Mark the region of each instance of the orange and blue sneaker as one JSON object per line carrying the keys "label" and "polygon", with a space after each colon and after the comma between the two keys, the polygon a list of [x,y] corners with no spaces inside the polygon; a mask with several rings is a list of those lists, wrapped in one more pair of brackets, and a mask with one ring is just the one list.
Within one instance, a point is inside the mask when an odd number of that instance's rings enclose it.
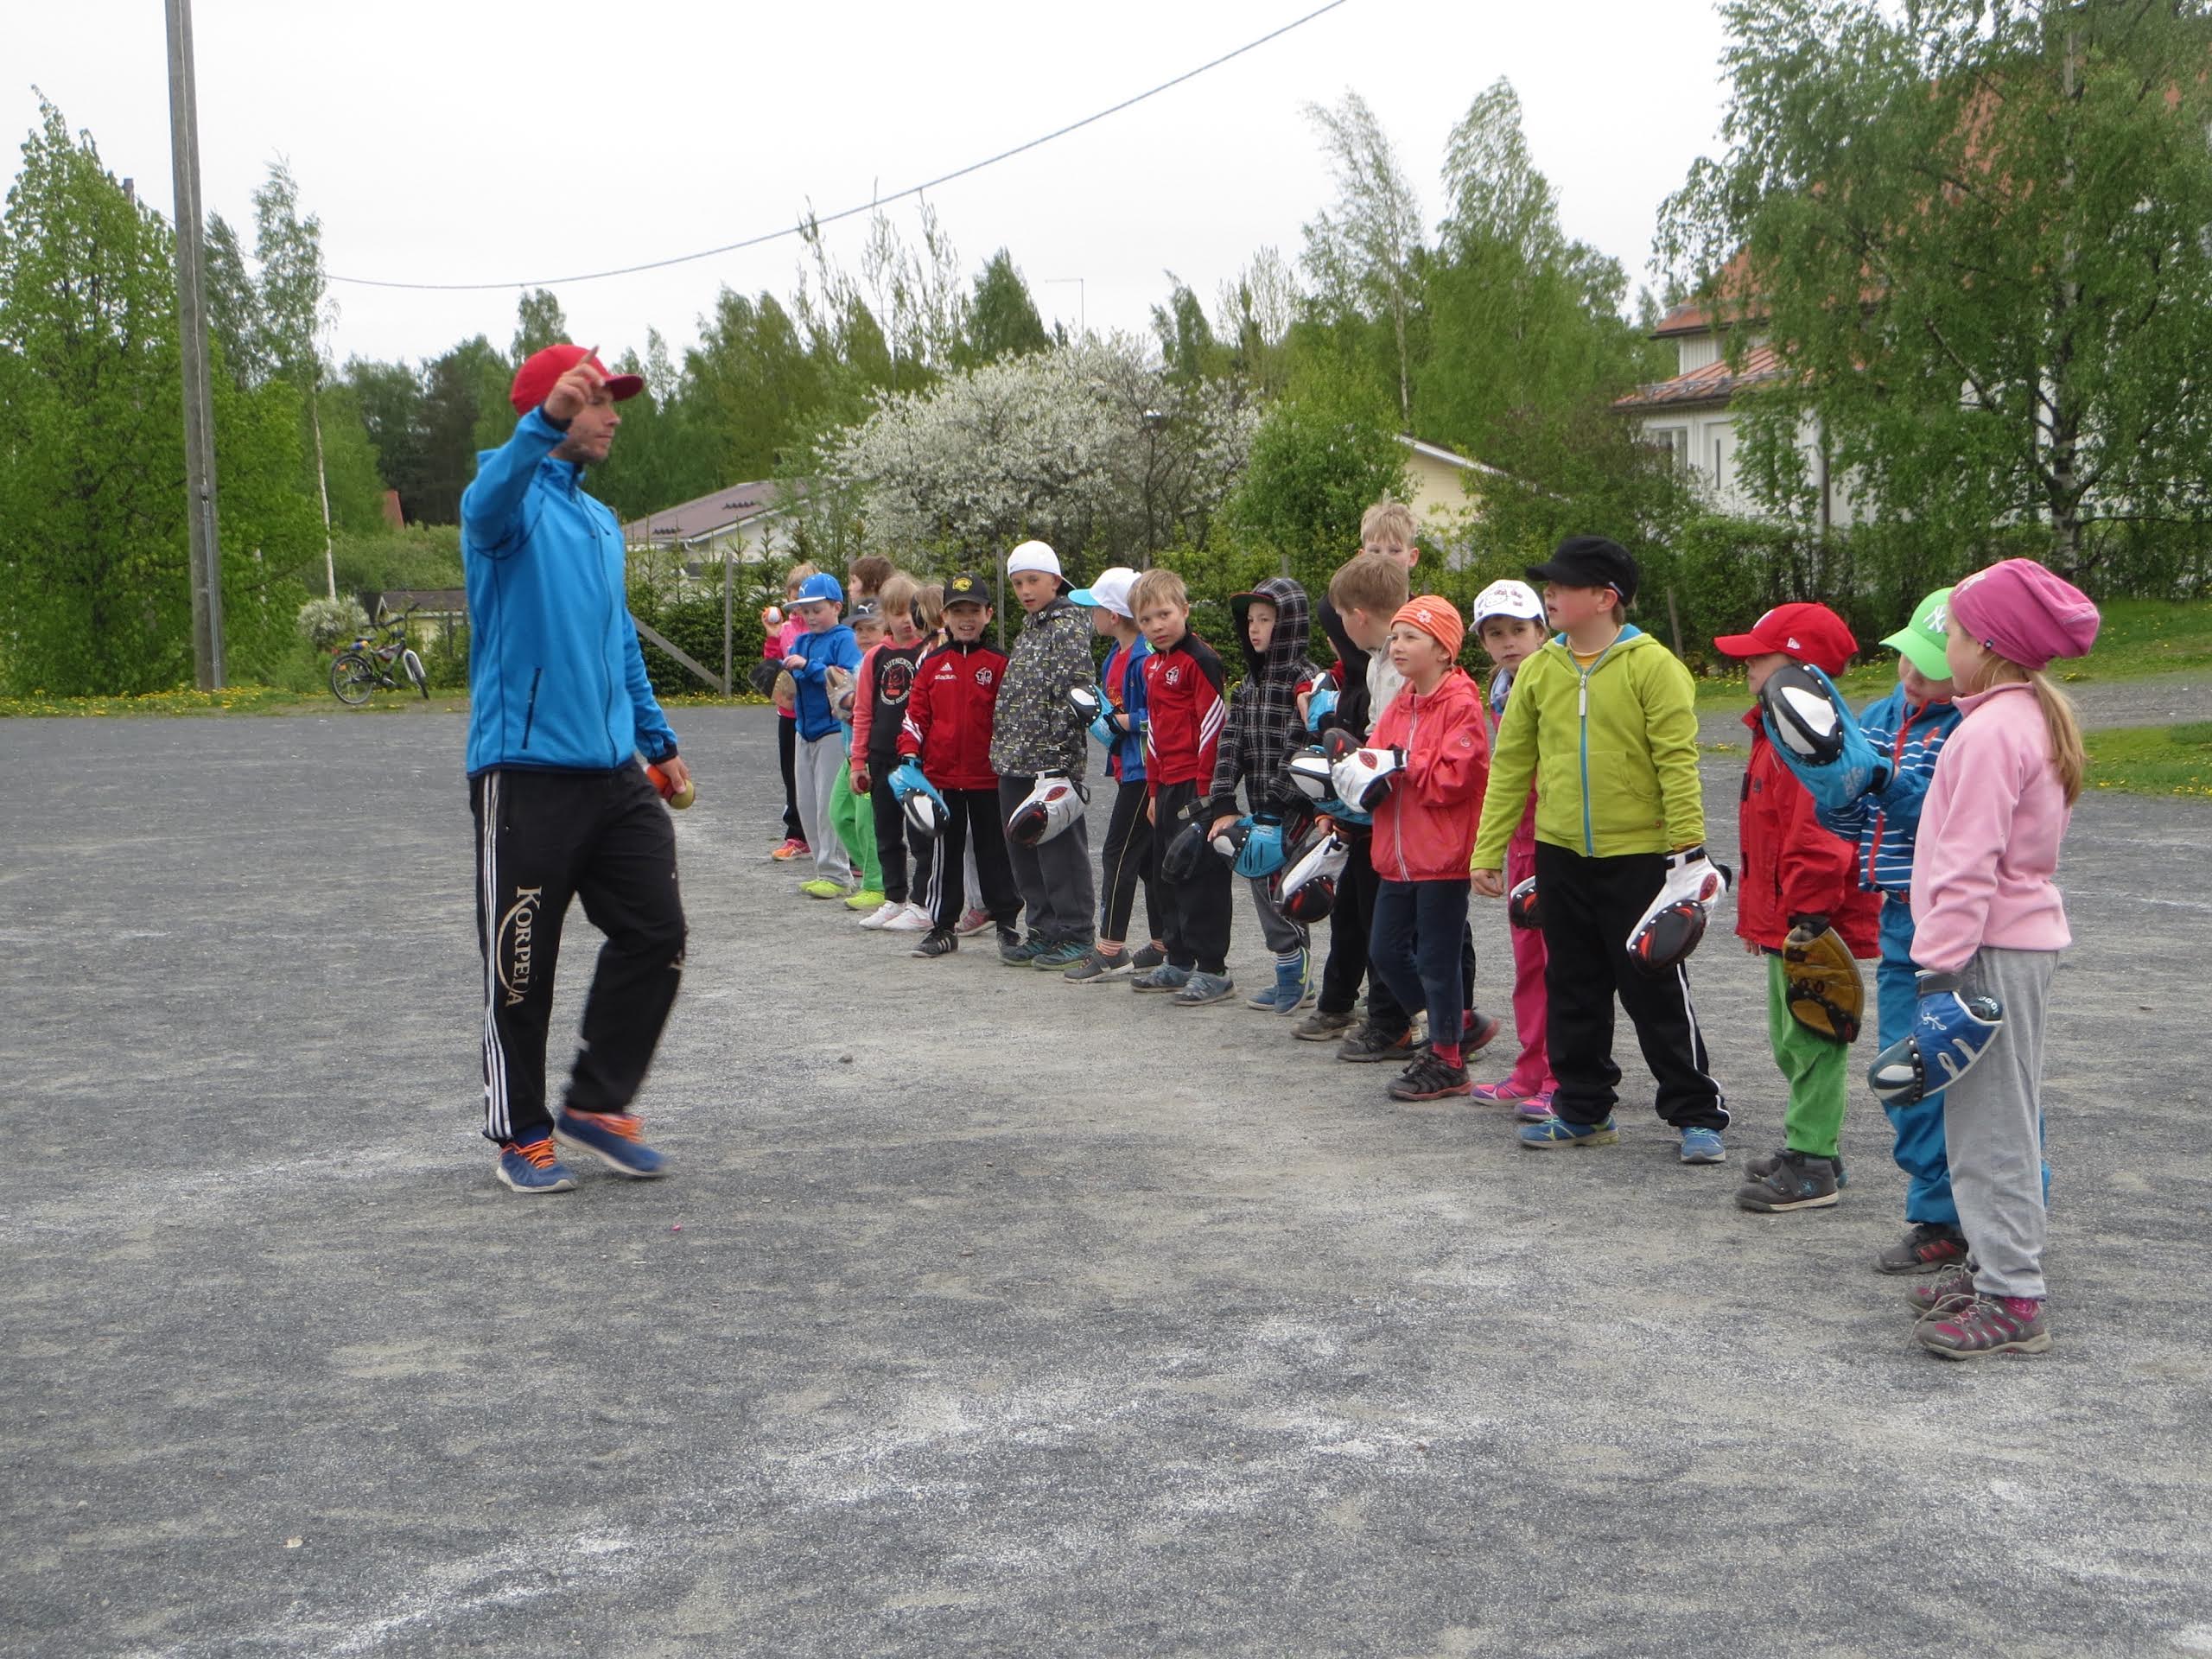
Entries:
{"label": "orange and blue sneaker", "polygon": [[593,1154],[621,1175],[634,1179],[656,1179],[666,1173],[664,1156],[644,1142],[642,1120],[632,1114],[584,1112],[563,1109],[556,1122],[555,1135],[565,1145]]}
{"label": "orange and blue sneaker", "polygon": [[498,1179],[512,1191],[526,1194],[543,1194],[573,1190],[577,1185],[571,1172],[560,1161],[549,1136],[524,1142],[508,1141],[501,1143],[496,1170]]}

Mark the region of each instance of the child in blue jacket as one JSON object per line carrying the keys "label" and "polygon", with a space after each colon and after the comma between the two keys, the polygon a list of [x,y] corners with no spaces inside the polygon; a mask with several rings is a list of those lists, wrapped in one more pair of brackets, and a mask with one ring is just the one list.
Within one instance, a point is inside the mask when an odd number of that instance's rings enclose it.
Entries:
{"label": "child in blue jacket", "polygon": [[837,836],[832,821],[832,792],[847,764],[847,732],[830,703],[830,673],[834,667],[855,675],[862,658],[854,631],[839,620],[845,595],[836,576],[818,572],[805,580],[791,607],[805,627],[782,661],[796,687],[794,775],[803,836],[811,852],[816,874],[800,888],[814,897],[842,897],[854,893],[851,855]]}
{"label": "child in blue jacket", "polygon": [[[1912,1025],[1917,1001],[1910,887],[1922,805],[1942,747],[1960,721],[1945,651],[1948,588],[1924,598],[1907,626],[1881,641],[1899,652],[1897,688],[1859,715],[1860,728],[1882,764],[1867,792],[1840,806],[1822,806],[1816,815],[1825,829],[1857,842],[1859,886],[1879,893],[1878,1041],[1885,1047],[1902,1038]],[[1894,1159],[1909,1177],[1905,1236],[1877,1256],[1877,1267],[1885,1273],[1919,1273],[1947,1268],[1965,1259],[1966,1245],[1952,1196],[1940,1092],[1912,1104],[1886,1106],[1895,1135]]]}

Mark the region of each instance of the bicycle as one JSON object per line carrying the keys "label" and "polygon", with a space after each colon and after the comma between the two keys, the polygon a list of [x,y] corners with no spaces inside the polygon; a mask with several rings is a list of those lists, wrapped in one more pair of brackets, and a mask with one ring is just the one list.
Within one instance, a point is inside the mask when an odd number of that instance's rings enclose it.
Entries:
{"label": "bicycle", "polygon": [[353,708],[365,704],[377,689],[403,690],[402,681],[394,677],[391,667],[396,661],[406,678],[427,702],[429,696],[427,675],[418,654],[406,643],[405,623],[416,607],[410,606],[407,611],[376,625],[372,636],[359,638],[334,659],[329,674],[332,690],[340,702]]}

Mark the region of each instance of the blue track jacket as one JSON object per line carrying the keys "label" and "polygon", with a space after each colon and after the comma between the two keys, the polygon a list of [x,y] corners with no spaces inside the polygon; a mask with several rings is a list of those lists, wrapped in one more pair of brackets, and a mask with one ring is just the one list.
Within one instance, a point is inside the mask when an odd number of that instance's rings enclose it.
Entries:
{"label": "blue track jacket", "polygon": [[830,707],[827,673],[833,664],[856,675],[863,656],[851,626],[841,621],[820,633],[802,632],[792,645],[791,652],[807,658],[805,666],[791,671],[795,690],[797,736],[810,742],[844,730],[849,739],[849,727],[838,721]]}
{"label": "blue track jacket", "polygon": [[582,467],[550,455],[566,435],[534,410],[523,416],[502,448],[480,453],[478,473],[461,499],[462,551],[471,628],[470,724],[466,765],[470,777],[495,767],[609,771],[631,764],[637,753],[658,762],[677,753],[677,741],[649,685],[635,629],[627,613],[624,545],[613,512],[581,490]]}
{"label": "blue track jacket", "polygon": [[1891,773],[1885,782],[1840,810],[1818,810],[1817,821],[1831,832],[1859,843],[1858,873],[1860,887],[1900,895],[1909,892],[1921,810],[1942,747],[1963,716],[1953,703],[1911,704],[1901,684],[1885,697],[1868,706],[1859,717],[1861,728],[1877,754],[1888,761]]}

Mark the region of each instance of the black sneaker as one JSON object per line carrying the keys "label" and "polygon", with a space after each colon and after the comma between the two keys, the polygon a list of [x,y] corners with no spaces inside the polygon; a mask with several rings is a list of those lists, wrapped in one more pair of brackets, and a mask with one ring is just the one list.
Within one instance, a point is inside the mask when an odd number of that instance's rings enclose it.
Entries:
{"label": "black sneaker", "polygon": [[1338,1059],[1357,1063],[1396,1062],[1402,1064],[1412,1057],[1414,1047],[1410,1032],[1405,1028],[1391,1029],[1369,1020],[1344,1039],[1337,1050]]}
{"label": "black sneaker", "polygon": [[1298,1039],[1315,1042],[1337,1040],[1359,1023],[1352,1014],[1317,1010],[1293,1029],[1292,1035]]}
{"label": "black sneaker", "polygon": [[1167,960],[1166,954],[1160,948],[1147,942],[1135,951],[1130,959],[1132,969],[1136,974],[1144,974],[1166,964]]}
{"label": "black sneaker", "polygon": [[1446,1065],[1429,1052],[1422,1054],[1387,1087],[1390,1098],[1404,1101],[1422,1101],[1469,1094],[1471,1085],[1465,1067]]}
{"label": "black sneaker", "polygon": [[1815,1155],[1785,1150],[1776,1154],[1764,1173],[1756,1173],[1738,1190],[1735,1198],[1740,1207],[1761,1213],[1780,1213],[1808,1208],[1831,1206],[1838,1203],[1839,1194],[1832,1160]]}
{"label": "black sneaker", "polygon": [[1881,1273],[1898,1274],[1939,1272],[1965,1262],[1968,1248],[1962,1232],[1955,1226],[1942,1224],[1924,1223],[1913,1225],[1898,1243],[1878,1254],[1876,1266]]}
{"label": "black sneaker", "polygon": [[1033,933],[1025,941],[1014,929],[1002,928],[999,931],[999,958],[1002,963],[1011,966],[1030,966],[1036,957],[1050,948],[1050,942]]}
{"label": "black sneaker", "polygon": [[958,948],[957,937],[950,929],[932,928],[908,954],[914,958],[934,958],[955,953]]}
{"label": "black sneaker", "polygon": [[[1782,1156],[1779,1152],[1758,1155],[1745,1164],[1746,1172],[1755,1179],[1770,1173]],[[1837,1188],[1840,1190],[1847,1186],[1847,1177],[1843,1159],[1839,1155],[1828,1160],[1832,1166]]]}

